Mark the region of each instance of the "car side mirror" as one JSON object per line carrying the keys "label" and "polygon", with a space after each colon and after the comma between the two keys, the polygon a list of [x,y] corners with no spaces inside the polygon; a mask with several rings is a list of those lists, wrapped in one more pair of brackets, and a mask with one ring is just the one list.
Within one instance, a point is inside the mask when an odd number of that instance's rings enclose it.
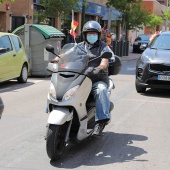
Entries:
{"label": "car side mirror", "polygon": [[112,53],[110,52],[105,52],[99,57],[108,59],[112,57]]}
{"label": "car side mirror", "polygon": [[7,51],[7,49],[5,48],[0,48],[0,54],[8,52]]}

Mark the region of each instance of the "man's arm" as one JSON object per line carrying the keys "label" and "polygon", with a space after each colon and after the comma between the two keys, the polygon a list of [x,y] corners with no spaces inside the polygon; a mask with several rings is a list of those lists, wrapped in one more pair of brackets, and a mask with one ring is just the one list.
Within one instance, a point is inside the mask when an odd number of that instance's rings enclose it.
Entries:
{"label": "man's arm", "polygon": [[109,64],[108,59],[104,58],[101,60],[101,61],[100,65],[96,68],[98,68],[102,70],[106,69],[107,68]]}
{"label": "man's arm", "polygon": [[[109,63],[108,59],[104,58],[101,60],[101,61],[100,65],[97,67],[103,70],[108,67]],[[112,53],[112,57],[111,57],[114,62],[115,60],[115,59],[113,51],[107,46],[106,47],[105,46],[101,52],[101,56],[104,52],[111,52]]]}

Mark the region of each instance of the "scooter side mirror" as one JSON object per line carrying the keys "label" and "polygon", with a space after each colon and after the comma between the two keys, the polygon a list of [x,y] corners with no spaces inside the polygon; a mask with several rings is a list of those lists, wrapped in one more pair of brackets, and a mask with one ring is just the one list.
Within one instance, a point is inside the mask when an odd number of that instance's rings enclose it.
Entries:
{"label": "scooter side mirror", "polygon": [[49,52],[54,53],[54,47],[52,45],[48,44],[47,43],[46,50]]}
{"label": "scooter side mirror", "polygon": [[110,52],[105,52],[99,57],[108,59],[112,57],[112,53]]}

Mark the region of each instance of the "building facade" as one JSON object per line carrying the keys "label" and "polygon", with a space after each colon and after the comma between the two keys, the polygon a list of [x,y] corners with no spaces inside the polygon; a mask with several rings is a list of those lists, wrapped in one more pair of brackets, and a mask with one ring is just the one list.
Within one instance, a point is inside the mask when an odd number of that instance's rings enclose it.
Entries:
{"label": "building facade", "polygon": [[158,0],[159,3],[163,5],[168,6],[169,5],[168,0]]}
{"label": "building facade", "polygon": [[29,24],[33,23],[33,14],[34,8],[33,1],[31,0],[15,0],[15,2],[14,3],[6,1],[6,3],[1,4],[0,7],[0,31],[3,32],[10,32],[12,31],[19,26],[25,24],[25,23],[29,23]]}
{"label": "building facade", "polygon": [[[44,8],[39,2],[39,0],[15,0],[13,3],[8,1],[5,1],[9,3],[4,3],[0,5],[0,32],[11,32],[18,27],[26,23],[31,24],[46,24],[51,25],[69,35],[69,31],[71,26],[71,18],[72,20],[71,13],[69,14],[71,15],[62,15],[61,17],[47,18],[49,19],[42,22],[39,18],[38,15],[42,13],[44,9]],[[108,21],[103,19],[104,16],[108,10],[106,6],[105,5],[107,1],[108,0],[87,0],[88,6],[85,10],[85,22],[89,20],[94,20],[98,21],[101,25],[102,27],[108,23]],[[168,4],[168,0],[143,0],[143,3],[145,7],[145,10],[150,10],[150,13],[153,14],[157,15],[161,15],[161,11],[163,11],[167,8]],[[79,0],[80,8],[76,11],[74,13],[74,17],[76,21],[78,21],[79,24],[76,30],[77,35],[80,35],[82,28],[82,5],[81,5],[83,0]],[[111,27],[111,31],[117,33],[119,38],[119,36],[121,27],[118,23],[117,21],[112,21]],[[138,32],[132,32],[131,30],[129,37],[135,38],[138,34],[143,33],[149,33],[150,30],[144,27],[143,29]],[[167,29],[165,23],[164,23],[156,28],[158,30]],[[115,10],[117,9],[112,8],[114,15],[118,15],[121,14]],[[67,42],[70,41],[68,37]]]}
{"label": "building facade", "polygon": [[[168,0],[159,0],[164,2],[160,2],[156,0],[143,0],[143,2],[142,2],[144,6],[143,10],[149,11],[150,14],[154,14],[158,16],[161,16],[162,15],[162,11],[163,11],[168,8]],[[143,27],[143,29],[135,31],[130,31],[130,33],[131,41],[133,42],[136,37],[140,34],[149,34],[153,32],[154,31],[146,27]],[[155,31],[168,30],[170,29],[168,28],[170,27],[166,26],[166,22],[164,21],[162,24],[158,25],[155,29]]]}
{"label": "building facade", "polygon": [[[50,18],[47,23],[43,23],[39,20],[38,15],[44,10],[43,6],[39,3],[39,0],[16,0],[12,3],[6,0],[4,4],[0,5],[0,31],[9,32],[13,31],[17,27],[26,23],[33,24],[33,23],[38,24],[46,24],[51,25],[55,27],[60,30],[65,28],[70,29],[71,21],[71,14],[66,16],[64,15],[61,17],[55,18]],[[87,0],[88,6],[85,10],[85,22],[89,20],[95,20],[99,22],[103,26],[107,21],[102,20],[103,16],[104,16],[108,9],[105,5],[107,1],[108,0]],[[77,29],[77,34],[80,34],[82,27],[81,29],[82,13],[82,0],[79,0],[80,8],[76,11],[74,15],[75,19],[79,22],[79,25]]]}

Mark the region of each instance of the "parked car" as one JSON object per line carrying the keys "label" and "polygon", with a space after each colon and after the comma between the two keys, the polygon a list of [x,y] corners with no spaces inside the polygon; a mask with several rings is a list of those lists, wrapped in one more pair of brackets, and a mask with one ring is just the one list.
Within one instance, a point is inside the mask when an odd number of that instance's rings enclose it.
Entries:
{"label": "parked car", "polygon": [[136,68],[136,83],[135,81],[136,87],[136,91],[139,93],[144,93],[147,87],[148,88],[159,88],[170,89],[170,31],[165,31],[167,32],[162,32],[155,36],[155,37],[149,45],[145,50],[137,61]]}
{"label": "parked car", "polygon": [[17,78],[17,79],[19,83],[23,83],[27,82],[29,65],[28,62],[28,61],[24,47],[20,39],[17,35],[10,33],[8,33],[0,32],[0,82],[6,81],[12,79]]}
{"label": "parked car", "polygon": [[2,113],[4,109],[4,105],[2,100],[0,96],[0,118],[1,120]]}
{"label": "parked car", "polygon": [[141,49],[140,48],[141,45],[145,45],[147,47],[150,42],[149,37],[150,39],[151,34],[141,34],[134,40],[133,47],[133,53],[137,53],[138,51],[138,53],[144,51]]}

